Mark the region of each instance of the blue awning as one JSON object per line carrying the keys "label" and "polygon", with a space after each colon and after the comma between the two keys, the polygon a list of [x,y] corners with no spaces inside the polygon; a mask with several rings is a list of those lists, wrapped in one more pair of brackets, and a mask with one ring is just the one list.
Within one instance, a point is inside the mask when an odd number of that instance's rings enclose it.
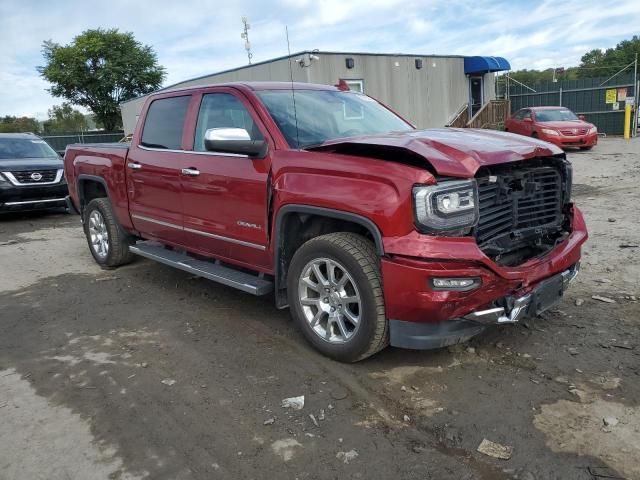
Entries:
{"label": "blue awning", "polygon": [[465,74],[471,74],[493,72],[502,71],[511,69],[509,62],[505,58],[501,57],[478,56],[464,57],[464,66]]}

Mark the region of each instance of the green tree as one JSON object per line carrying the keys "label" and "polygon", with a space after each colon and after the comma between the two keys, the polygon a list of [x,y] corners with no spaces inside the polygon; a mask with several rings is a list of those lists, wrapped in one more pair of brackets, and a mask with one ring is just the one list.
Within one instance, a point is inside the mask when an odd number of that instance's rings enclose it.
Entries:
{"label": "green tree", "polygon": [[636,54],[640,56],[640,37],[635,35],[629,40],[624,40],[619,43],[613,48],[609,48],[604,51],[597,49],[592,50],[586,53],[582,57],[578,72],[580,78],[609,76],[613,75],[626,66],[632,63],[635,59]]}
{"label": "green tree", "polygon": [[0,133],[20,133],[25,132],[40,133],[41,129],[40,123],[35,118],[25,117],[6,116],[4,117],[0,117]]}
{"label": "green tree", "polygon": [[121,125],[120,103],[129,99],[149,93],[159,88],[165,76],[165,69],[158,64],[156,55],[151,47],[136,41],[132,33],[122,33],[115,29],[96,29],[86,31],[75,37],[70,44],[62,46],[50,40],[43,43],[43,54],[46,64],[37,68],[43,78],[53,85],[49,90],[53,96],[65,98],[73,104],[86,107],[93,112],[98,122],[102,124],[106,130],[114,130]]}
{"label": "green tree", "polygon": [[46,133],[53,133],[74,132],[88,129],[88,122],[83,113],[76,109],[72,108],[71,104],[67,103],[63,103],[62,105],[54,106],[48,110],[48,120],[43,122],[43,128]]}

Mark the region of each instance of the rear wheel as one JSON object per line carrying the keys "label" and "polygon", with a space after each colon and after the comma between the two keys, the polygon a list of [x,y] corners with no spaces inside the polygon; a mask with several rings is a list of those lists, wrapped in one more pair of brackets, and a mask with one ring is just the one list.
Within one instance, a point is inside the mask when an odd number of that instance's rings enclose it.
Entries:
{"label": "rear wheel", "polygon": [[379,259],[372,243],[363,237],[352,233],[343,232],[325,235],[311,239],[296,251],[291,263],[288,276],[288,289],[289,303],[292,315],[308,341],[323,354],[340,361],[354,362],[372,355],[388,345],[388,331],[385,313]]}
{"label": "rear wheel", "polygon": [[113,268],[130,262],[134,255],[129,251],[129,247],[133,242],[133,237],[124,231],[117,221],[108,198],[97,198],[91,200],[83,212],[84,228],[91,253],[97,263],[104,268]]}

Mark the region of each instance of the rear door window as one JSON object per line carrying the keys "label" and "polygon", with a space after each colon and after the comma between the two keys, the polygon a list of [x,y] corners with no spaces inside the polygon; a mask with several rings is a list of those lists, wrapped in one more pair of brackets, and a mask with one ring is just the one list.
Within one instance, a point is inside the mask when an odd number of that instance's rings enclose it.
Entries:
{"label": "rear door window", "polygon": [[182,149],[182,138],[186,114],[191,99],[190,95],[159,99],[152,102],[148,110],[145,121],[141,142],[142,147],[178,150]]}

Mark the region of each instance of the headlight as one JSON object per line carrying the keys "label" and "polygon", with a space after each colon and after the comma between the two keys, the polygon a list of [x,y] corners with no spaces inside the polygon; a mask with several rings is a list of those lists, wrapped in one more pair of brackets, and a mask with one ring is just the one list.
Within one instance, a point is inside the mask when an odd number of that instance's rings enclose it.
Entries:
{"label": "headlight", "polygon": [[541,131],[544,134],[552,136],[558,136],[560,135],[558,131],[555,130],[542,128]]}
{"label": "headlight", "polygon": [[590,128],[588,134],[592,134],[597,133],[597,127],[594,126]]}
{"label": "headlight", "polygon": [[464,181],[444,181],[439,184],[430,186],[414,186],[413,191],[416,220],[421,228],[434,233],[445,234],[460,234],[460,230],[472,227],[477,223],[479,214],[477,186],[475,180],[466,180]]}

